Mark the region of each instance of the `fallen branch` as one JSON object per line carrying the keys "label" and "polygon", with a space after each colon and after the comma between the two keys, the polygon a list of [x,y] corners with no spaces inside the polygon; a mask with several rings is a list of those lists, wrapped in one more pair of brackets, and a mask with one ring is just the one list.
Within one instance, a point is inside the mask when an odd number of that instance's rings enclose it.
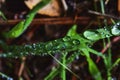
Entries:
{"label": "fallen branch", "polygon": [[[31,24],[31,25],[36,24],[46,24],[51,25],[49,24],[53,25],[58,24],[56,25],[70,24],[78,24],[85,25],[90,24],[88,23],[92,20],[94,20],[89,17],[78,17],[75,19],[72,17],[61,17],[59,18],[43,18],[33,19],[32,23]],[[0,21],[0,25],[4,26],[7,25],[15,25],[22,20],[23,20],[22,18],[21,20],[19,19],[17,20],[12,20],[4,21]],[[97,25],[98,23],[99,22],[94,22],[93,25]],[[107,22],[110,23],[112,22]]]}

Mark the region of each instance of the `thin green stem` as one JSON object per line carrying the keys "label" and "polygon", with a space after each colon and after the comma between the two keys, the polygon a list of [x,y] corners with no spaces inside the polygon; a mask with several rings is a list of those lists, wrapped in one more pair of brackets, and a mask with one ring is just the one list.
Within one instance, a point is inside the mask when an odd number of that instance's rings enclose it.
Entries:
{"label": "thin green stem", "polygon": [[109,69],[112,70],[116,65],[117,67],[120,63],[120,58],[118,58],[113,64],[111,68]]}
{"label": "thin green stem", "polygon": [[[108,60],[107,58],[108,62],[108,66],[107,71],[108,80],[112,80],[110,69],[112,65],[112,61],[111,56],[112,58],[111,49],[109,46],[108,53]],[[111,42],[109,37],[108,40],[108,44],[112,43]]]}
{"label": "thin green stem", "polygon": [[0,11],[0,18],[1,16],[3,20],[7,21],[7,19],[2,11]]}
{"label": "thin green stem", "polygon": [[51,72],[46,76],[44,80],[53,80],[55,76],[57,76],[59,72],[60,68],[60,67],[57,68],[53,67]]}
{"label": "thin green stem", "polygon": [[[95,11],[98,11],[98,7],[97,6],[96,1],[94,1],[94,7]],[[101,19],[97,18],[98,26],[101,26],[100,20]]]}
{"label": "thin green stem", "polygon": [[7,80],[12,80],[14,79],[0,72],[0,74],[4,80],[5,77]]}
{"label": "thin green stem", "polygon": [[[61,76],[62,80],[66,80],[66,71],[65,67],[63,67],[62,65],[61,67]],[[66,60],[67,52],[63,52],[62,55],[62,64],[65,66],[66,66]]]}
{"label": "thin green stem", "polygon": [[105,14],[104,3],[104,1],[102,0],[100,0],[101,10],[102,14]]}
{"label": "thin green stem", "polygon": [[[111,62],[111,49],[109,47],[108,54],[107,58],[104,58],[108,60],[106,60],[107,62],[106,66],[107,72],[108,80],[111,80],[111,73],[109,69],[110,69],[112,63]],[[104,1],[102,0],[100,0],[101,8],[101,9],[102,14],[106,14],[105,13]],[[104,18],[104,23],[107,28],[108,24],[107,26],[107,20],[105,19]],[[105,40],[103,38],[103,43],[104,47],[106,47],[105,44],[106,46]],[[110,43],[110,38],[108,38],[108,42]]]}
{"label": "thin green stem", "polygon": [[[101,10],[102,14],[105,14],[105,9],[104,4],[104,0],[100,0]],[[106,45],[105,40],[104,38],[103,41],[103,43],[104,49]],[[104,21],[105,26],[107,26],[107,20],[105,18]]]}
{"label": "thin green stem", "polygon": [[65,65],[62,64],[64,63],[62,63],[51,54],[49,54],[54,60],[67,70],[74,75],[79,79],[79,76],[77,75],[72,71]]}

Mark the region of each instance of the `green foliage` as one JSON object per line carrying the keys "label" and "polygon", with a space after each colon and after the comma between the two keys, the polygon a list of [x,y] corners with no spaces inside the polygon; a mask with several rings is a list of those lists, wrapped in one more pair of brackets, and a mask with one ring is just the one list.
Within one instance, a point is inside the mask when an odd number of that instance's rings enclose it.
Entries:
{"label": "green foliage", "polygon": [[96,65],[90,57],[89,52],[90,51],[86,49],[82,49],[83,54],[85,55],[88,63],[88,67],[91,74],[94,78],[96,80],[102,80],[102,77],[100,72]]}
{"label": "green foliage", "polygon": [[120,35],[120,23],[116,23],[112,28],[111,31],[113,35]]}
{"label": "green foliage", "polygon": [[[5,36],[3,37],[10,38],[16,38],[20,36],[24,31],[25,33],[25,31],[28,27],[32,21],[38,10],[42,8],[50,2],[52,0],[44,0],[40,2],[35,6],[34,7],[28,14],[29,15],[27,15],[25,20],[20,22],[8,32],[7,32],[3,34]],[[0,14],[4,19],[6,19],[2,13],[1,11]]]}
{"label": "green foliage", "polygon": [[[11,57],[13,58],[26,56],[31,55],[41,55],[41,56],[45,55],[49,55],[53,57],[60,65],[56,71],[56,67],[46,78],[46,79],[53,76],[50,74],[55,74],[57,70],[58,72],[56,75],[57,75],[61,73],[61,78],[62,76],[64,80],[65,80],[65,72],[66,74],[65,69],[69,71],[75,75],[77,75],[76,74],[72,72],[68,67],[67,69],[67,64],[71,63],[75,59],[76,55],[80,56],[82,51],[82,56],[85,56],[88,63],[88,68],[91,74],[94,78],[96,80],[102,80],[102,77],[100,72],[93,60],[90,57],[90,53],[94,53],[95,55],[100,56],[102,57],[104,61],[106,66],[107,66],[109,61],[108,61],[107,57],[106,57],[102,54],[101,53],[96,51],[89,47],[90,46],[92,46],[94,42],[98,41],[100,39],[107,38],[112,36],[116,36],[110,31],[113,29],[116,24],[106,29],[107,28],[102,28],[95,30],[88,30],[83,33],[84,34],[78,34],[76,31],[77,26],[75,25],[69,30],[66,36],[60,39],[58,39],[51,41],[43,43],[37,43],[22,45],[21,46],[15,45],[11,46],[7,46],[4,42],[0,41],[1,47],[6,47],[5,49],[5,53],[1,54],[0,53],[0,57]],[[80,54],[71,55],[69,58],[65,58],[65,56],[64,52],[70,52],[73,51]],[[51,55],[55,54],[56,53],[60,53],[64,55],[64,57],[62,56],[61,55],[61,60],[58,60]],[[111,68],[109,64],[108,70],[112,69]],[[120,30],[118,27],[117,29],[118,33]],[[62,67],[62,71],[60,73],[58,70],[61,70]],[[98,36],[96,38],[96,35],[100,35]],[[120,35],[120,34],[117,34],[117,36]],[[108,35],[110,36],[105,36]],[[62,75],[63,74],[64,72],[64,75]]]}
{"label": "green foliage", "polygon": [[[84,38],[80,35],[76,33],[76,35],[73,35],[73,31],[75,31],[74,28],[76,26],[73,26],[73,28],[71,28],[67,35],[70,34],[69,36],[66,36],[63,38],[52,41],[51,41],[44,43],[39,43],[28,45],[19,46],[15,45],[11,46],[7,46],[8,48],[6,49],[9,49],[5,51],[9,52],[11,53],[7,54],[6,53],[7,57],[16,57],[14,56],[18,57],[28,55],[45,55],[49,52],[50,53],[54,53],[58,52],[63,51],[63,50],[68,52],[78,50],[80,46],[80,50],[81,49],[83,48],[83,50],[85,46],[86,48],[86,45],[91,45],[89,44],[94,43],[93,41],[89,40],[88,40],[85,38]],[[3,47],[3,42],[2,45]],[[81,43],[82,41],[82,45]],[[14,54],[11,54],[12,53]],[[2,54],[1,55],[2,57]]]}
{"label": "green foliage", "polygon": [[[62,80],[66,80],[66,70],[68,70],[70,72],[78,78],[80,78],[66,66],[75,60],[76,56],[85,56],[88,63],[88,68],[90,73],[93,77],[96,80],[103,80],[101,73],[97,66],[90,56],[90,53],[92,53],[102,58],[104,62],[104,64],[107,70],[108,80],[112,79],[111,78],[111,74],[110,71],[117,65],[120,63],[120,58],[118,58],[113,64],[110,58],[112,57],[110,55],[106,56],[95,50],[90,47],[91,46],[97,41],[101,39],[108,38],[114,36],[119,36],[120,34],[120,22],[118,22],[112,26],[108,27],[106,27],[94,30],[86,30],[84,33],[80,34],[76,33],[77,25],[72,25],[74,26],[70,29],[65,37],[51,41],[42,43],[43,42],[37,43],[29,44],[18,46],[20,45],[12,45],[10,46],[6,44],[2,41],[0,41],[0,47],[2,47],[4,51],[4,52],[0,54],[0,57],[19,58],[24,56],[28,56],[41,55],[39,56],[49,55],[60,64],[57,67],[53,68],[51,72],[49,74],[45,79],[46,80],[51,79],[49,80],[53,80],[55,76],[60,75],[60,76]],[[46,5],[51,1],[49,0],[43,0],[43,1],[37,4],[29,13],[26,17],[26,19],[20,22],[13,28],[10,31],[6,33],[4,33],[4,36],[7,38],[16,38],[20,36],[28,27],[32,21],[36,14],[38,10],[45,6]],[[61,55],[59,60],[54,57],[53,55],[58,53]],[[102,13],[104,13],[104,9],[103,0],[101,0],[101,4],[102,8],[101,7]],[[0,17],[1,15],[3,19],[6,20],[6,19],[3,13],[0,10]],[[74,53],[67,58],[68,53],[72,51]],[[1,72],[0,75],[3,75]]]}
{"label": "green foliage", "polygon": [[3,33],[3,35],[7,38],[12,38],[17,37],[22,33],[20,32],[24,31],[24,25],[23,27],[24,21],[19,22],[12,30],[11,30],[7,33]]}
{"label": "green foliage", "polygon": [[89,70],[91,74],[94,78],[96,80],[103,80],[101,74],[101,73],[94,62],[93,61],[90,57],[87,57],[88,64],[89,68]]}

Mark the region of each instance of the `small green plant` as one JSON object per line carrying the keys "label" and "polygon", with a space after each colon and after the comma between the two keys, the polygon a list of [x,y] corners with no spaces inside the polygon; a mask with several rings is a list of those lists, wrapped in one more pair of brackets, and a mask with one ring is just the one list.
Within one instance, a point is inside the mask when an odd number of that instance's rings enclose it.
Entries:
{"label": "small green plant", "polygon": [[[119,64],[120,60],[120,58],[118,58],[113,64],[110,58],[112,57],[109,55],[106,56],[100,52],[96,51],[90,47],[94,45],[94,43],[101,39],[113,37],[111,36],[119,36],[120,34],[120,22],[118,22],[113,25],[109,27],[100,28],[95,30],[87,30],[84,32],[80,34],[76,33],[77,25],[73,25],[71,29],[68,32],[65,37],[51,41],[45,42],[36,43],[23,45],[10,45],[12,46],[7,45],[4,41],[0,40],[0,47],[5,51],[0,54],[0,57],[9,58],[20,58],[26,56],[32,56],[36,55],[41,56],[49,55],[50,56],[59,63],[57,67],[53,67],[51,71],[48,76],[45,77],[45,80],[53,80],[58,74],[62,80],[66,80],[66,70],[67,70],[77,77],[79,79],[81,78],[69,68],[66,66],[75,60],[76,56],[85,56],[86,60],[88,63],[88,68],[91,75],[95,80],[103,80],[103,77],[100,75],[102,74],[98,67],[91,57],[90,58],[91,53],[102,58],[104,62],[104,64],[107,70],[107,74],[108,80],[112,80],[111,71],[115,66]],[[16,38],[20,36],[27,28],[30,24],[36,14],[39,9],[46,5],[51,1],[49,0],[44,0],[36,5],[29,13],[26,18],[26,19],[20,22],[13,28],[9,32],[5,33],[4,32],[4,37],[9,38]],[[59,60],[54,57],[54,54],[60,54],[60,58]],[[71,54],[68,58],[67,55],[70,53],[68,52],[73,52],[72,55]],[[1,73],[0,73],[0,75],[5,75]]]}
{"label": "small green plant", "polygon": [[[42,8],[50,2],[52,0],[44,0],[40,2],[28,13],[28,16],[27,14],[26,19],[20,22],[13,28],[11,28],[13,29],[8,32],[4,33],[2,34],[7,38],[15,38],[20,36],[28,27],[32,21],[36,14],[38,10]],[[1,16],[5,19],[6,19],[3,14],[3,13],[0,12]]]}
{"label": "small green plant", "polygon": [[[1,54],[0,53],[0,57],[6,57],[17,58],[25,56],[34,55],[41,55],[39,56],[49,55],[53,57],[59,64],[59,68],[58,66],[56,70],[55,67],[52,72],[45,78],[55,78],[50,74],[55,74],[56,72],[56,75],[60,73],[62,76],[61,75],[62,80],[65,80],[65,69],[66,69],[72,73],[77,77],[79,78],[76,74],[71,71],[67,66],[67,64],[71,63],[75,58],[76,56],[73,55],[80,55],[85,56],[88,63],[88,68],[91,74],[94,78],[96,80],[103,80],[101,74],[101,73],[96,65],[92,59],[91,60],[90,53],[92,53],[98,56],[102,57],[102,58],[104,61],[105,65],[107,68],[110,73],[110,71],[115,65],[119,63],[119,59],[114,63],[116,64],[109,63],[112,65],[108,65],[108,62],[112,62],[107,58],[108,57],[102,54],[103,53],[98,52],[90,47],[88,46],[91,46],[97,41],[101,39],[106,38],[117,35],[118,37],[120,34],[120,33],[116,34],[115,34],[111,31],[115,29],[113,28],[116,27],[116,31],[120,31],[118,23],[110,27],[106,28],[102,28],[95,30],[88,30],[86,31],[82,34],[78,34],[76,31],[77,26],[75,25],[69,30],[67,34],[64,38],[58,39],[51,41],[43,43],[38,43],[28,44],[20,46],[16,45],[10,46],[6,45],[4,42],[0,41],[1,47],[3,47],[5,51],[5,53]],[[61,56],[60,60],[58,60],[52,55],[56,53],[60,53],[61,55]],[[68,58],[66,58],[67,54],[72,51],[73,51],[77,53],[72,55]],[[111,75],[107,76],[110,78],[111,78]],[[63,71],[59,71],[60,68]]]}

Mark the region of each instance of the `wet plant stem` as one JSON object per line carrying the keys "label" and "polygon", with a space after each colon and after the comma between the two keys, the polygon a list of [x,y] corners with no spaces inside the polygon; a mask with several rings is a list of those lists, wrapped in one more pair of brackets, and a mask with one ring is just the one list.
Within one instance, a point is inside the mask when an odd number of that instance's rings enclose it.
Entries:
{"label": "wet plant stem", "polygon": [[[61,76],[62,80],[66,80],[66,71],[65,67],[62,66],[61,69]],[[61,60],[63,65],[66,66],[66,60],[67,52],[63,52],[62,55],[61,59],[62,58],[62,60]]]}
{"label": "wet plant stem", "polygon": [[[102,0],[100,0],[101,10],[102,14],[105,14],[104,1]],[[106,44],[104,38],[103,40],[103,45],[105,49]],[[107,21],[105,18],[104,21],[105,27],[107,24],[106,25]]]}

